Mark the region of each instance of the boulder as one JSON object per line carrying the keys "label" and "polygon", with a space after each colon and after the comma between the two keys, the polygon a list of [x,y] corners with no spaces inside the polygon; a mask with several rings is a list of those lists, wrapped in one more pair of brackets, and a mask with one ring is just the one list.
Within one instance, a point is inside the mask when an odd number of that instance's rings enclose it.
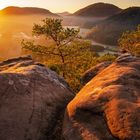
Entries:
{"label": "boulder", "polygon": [[68,104],[65,116],[63,127],[63,134],[66,140],[140,140],[140,59],[129,55],[125,55],[120,57],[112,64],[108,67],[102,71],[88,83],[82,89],[70,103]]}
{"label": "boulder", "polygon": [[29,57],[21,57],[19,58],[11,59],[0,63],[0,140],[56,140],[60,140],[61,136],[62,120],[64,115],[64,111],[68,103],[74,96],[73,92],[65,81],[54,72],[47,68],[43,65],[35,62]]}
{"label": "boulder", "polygon": [[98,74],[104,69],[109,66],[112,62],[108,61],[104,62],[103,62],[97,65],[92,67],[92,68],[86,71],[83,75],[81,79],[82,85],[85,85],[87,83],[94,77]]}

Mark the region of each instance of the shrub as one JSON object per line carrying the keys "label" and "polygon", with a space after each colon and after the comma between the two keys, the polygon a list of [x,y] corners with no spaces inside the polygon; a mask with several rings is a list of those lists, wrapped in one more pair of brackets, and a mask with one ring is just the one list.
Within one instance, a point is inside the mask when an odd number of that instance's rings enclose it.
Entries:
{"label": "shrub", "polygon": [[126,52],[131,53],[131,54],[136,56],[140,56],[140,25],[139,25],[136,31],[130,31],[132,32],[127,31],[125,34],[124,32],[122,36],[119,40],[119,44],[120,50],[122,52]]}

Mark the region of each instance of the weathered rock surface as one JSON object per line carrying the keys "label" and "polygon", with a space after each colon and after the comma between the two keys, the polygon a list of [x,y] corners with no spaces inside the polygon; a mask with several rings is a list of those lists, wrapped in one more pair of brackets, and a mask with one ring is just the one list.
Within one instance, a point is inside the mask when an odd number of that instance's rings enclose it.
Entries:
{"label": "weathered rock surface", "polygon": [[63,133],[66,140],[140,140],[140,58],[137,58],[127,55],[119,58],[112,64],[97,75],[82,89],[72,101],[68,104],[64,122]]}
{"label": "weathered rock surface", "polygon": [[109,66],[112,62],[108,61],[104,62],[103,62],[93,67],[85,72],[82,77],[81,81],[84,86],[86,83],[87,83],[94,77],[98,74],[104,69]]}
{"label": "weathered rock surface", "polygon": [[10,60],[0,63],[0,140],[56,140],[54,139],[60,140],[61,128],[65,108],[68,102],[72,99],[74,95],[73,93],[65,81],[55,73],[50,70],[42,65],[36,63],[29,57],[23,57],[19,58]]}

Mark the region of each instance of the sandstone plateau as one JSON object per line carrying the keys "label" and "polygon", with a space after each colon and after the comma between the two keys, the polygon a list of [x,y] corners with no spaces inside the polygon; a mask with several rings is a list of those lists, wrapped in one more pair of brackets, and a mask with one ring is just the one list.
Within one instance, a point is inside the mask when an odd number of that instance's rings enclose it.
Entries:
{"label": "sandstone plateau", "polygon": [[112,64],[106,68],[98,74],[89,82],[85,86],[68,105],[66,111],[64,123],[63,133],[66,140],[140,140],[140,58],[136,58],[128,55],[125,55],[120,57]]}
{"label": "sandstone plateau", "polygon": [[76,96],[62,77],[59,76],[54,72],[50,70],[43,65],[35,62],[29,57],[22,57],[9,60],[0,63],[0,140],[140,140],[140,59],[127,54],[126,55],[120,56],[114,63],[105,65],[105,62],[94,67],[87,72],[87,76],[90,72],[90,78],[84,75],[88,80],[84,82],[86,84]]}
{"label": "sandstone plateau", "polygon": [[36,63],[29,57],[20,57],[22,58],[13,59],[0,63],[0,140],[46,140],[61,139],[61,134],[62,122],[64,111],[68,102],[74,97],[73,93],[66,82],[63,79],[47,68],[45,68],[42,64]]}

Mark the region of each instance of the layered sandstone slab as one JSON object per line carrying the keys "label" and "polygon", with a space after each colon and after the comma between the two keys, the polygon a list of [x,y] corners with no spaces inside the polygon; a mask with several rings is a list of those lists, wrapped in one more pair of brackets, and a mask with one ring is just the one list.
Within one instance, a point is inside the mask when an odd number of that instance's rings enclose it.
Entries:
{"label": "layered sandstone slab", "polygon": [[65,116],[63,132],[65,140],[140,140],[140,58],[136,58],[128,55],[124,55],[119,58],[112,64],[106,68],[98,74],[88,83],[86,85],[68,105]]}
{"label": "layered sandstone slab", "polygon": [[50,70],[41,64],[35,62],[29,57],[23,57],[19,58],[13,59],[0,63],[0,140],[51,140],[56,138],[61,140],[61,131],[62,125],[61,127],[64,112],[65,108],[69,101],[73,98],[74,94],[73,93],[66,82],[60,77],[55,73]]}

